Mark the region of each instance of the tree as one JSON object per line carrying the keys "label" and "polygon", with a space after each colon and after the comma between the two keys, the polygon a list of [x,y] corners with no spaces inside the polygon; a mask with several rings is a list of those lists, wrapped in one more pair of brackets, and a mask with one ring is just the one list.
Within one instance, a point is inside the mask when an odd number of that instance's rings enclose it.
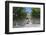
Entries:
{"label": "tree", "polygon": [[32,8],[32,17],[36,17],[39,18],[40,16],[40,8]]}
{"label": "tree", "polygon": [[14,16],[13,14],[13,20],[17,19],[15,20],[17,20],[26,18],[26,14],[27,15],[25,11],[24,12],[24,8],[20,7],[13,7],[13,12]]}

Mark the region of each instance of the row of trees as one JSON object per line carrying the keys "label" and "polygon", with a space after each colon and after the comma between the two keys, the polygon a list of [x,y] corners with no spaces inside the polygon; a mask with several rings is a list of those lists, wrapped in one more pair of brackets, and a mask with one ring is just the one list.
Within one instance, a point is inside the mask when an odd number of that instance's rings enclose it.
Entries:
{"label": "row of trees", "polygon": [[[13,7],[13,20],[18,19],[16,20],[21,19],[22,19],[26,18],[27,14],[24,9],[23,7]],[[31,15],[32,17],[36,17],[39,18],[40,16],[40,8],[32,8],[32,12]]]}

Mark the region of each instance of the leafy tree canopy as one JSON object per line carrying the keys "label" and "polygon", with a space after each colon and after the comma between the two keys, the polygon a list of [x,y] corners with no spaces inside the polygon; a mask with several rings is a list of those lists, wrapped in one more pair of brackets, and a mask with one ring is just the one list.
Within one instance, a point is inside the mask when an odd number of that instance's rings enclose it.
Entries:
{"label": "leafy tree canopy", "polygon": [[32,17],[38,17],[39,19],[40,15],[40,8],[32,8]]}
{"label": "leafy tree canopy", "polygon": [[24,8],[20,7],[14,7],[13,9],[13,13],[16,15],[13,15],[13,19],[18,19],[16,20],[21,19],[22,19],[26,17],[27,14],[26,13],[24,10]]}

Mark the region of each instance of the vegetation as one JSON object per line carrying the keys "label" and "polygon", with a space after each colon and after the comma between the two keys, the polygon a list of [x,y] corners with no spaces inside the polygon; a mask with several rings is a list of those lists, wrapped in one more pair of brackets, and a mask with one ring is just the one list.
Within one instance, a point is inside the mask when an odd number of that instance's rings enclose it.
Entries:
{"label": "vegetation", "polygon": [[[15,20],[17,20],[26,18],[27,14],[24,9],[23,7],[13,7],[13,20],[17,19]],[[39,18],[40,16],[40,8],[32,8],[32,11],[31,16],[35,18]]]}
{"label": "vegetation", "polygon": [[37,18],[35,17],[39,18],[40,16],[40,8],[32,8],[32,12],[31,16]]}
{"label": "vegetation", "polygon": [[17,19],[15,20],[17,20],[26,18],[26,14],[27,15],[25,11],[24,13],[24,8],[20,7],[13,7],[13,12],[14,16],[13,14],[13,20]]}

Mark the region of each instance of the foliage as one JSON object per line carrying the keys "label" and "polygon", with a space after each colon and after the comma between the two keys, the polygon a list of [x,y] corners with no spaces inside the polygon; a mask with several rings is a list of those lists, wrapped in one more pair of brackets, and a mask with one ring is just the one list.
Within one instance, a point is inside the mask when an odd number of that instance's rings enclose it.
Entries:
{"label": "foliage", "polygon": [[32,17],[36,17],[39,18],[40,16],[40,8],[32,8]]}
{"label": "foliage", "polygon": [[17,19],[15,20],[17,20],[25,18],[27,14],[26,13],[24,10],[24,8],[20,7],[13,7],[13,12],[14,16],[13,14],[13,20]]}

